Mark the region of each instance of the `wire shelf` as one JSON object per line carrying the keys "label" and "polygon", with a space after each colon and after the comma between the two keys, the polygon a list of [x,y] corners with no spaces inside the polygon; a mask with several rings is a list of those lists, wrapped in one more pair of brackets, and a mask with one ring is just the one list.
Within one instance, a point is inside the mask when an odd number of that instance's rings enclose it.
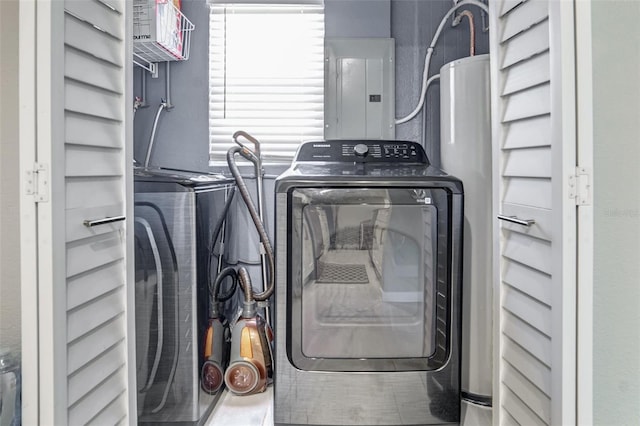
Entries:
{"label": "wire shelf", "polygon": [[134,64],[154,73],[154,64],[158,62],[187,60],[189,56],[191,33],[195,27],[174,4],[173,0],[135,0],[133,5],[134,11],[133,21],[134,47]]}

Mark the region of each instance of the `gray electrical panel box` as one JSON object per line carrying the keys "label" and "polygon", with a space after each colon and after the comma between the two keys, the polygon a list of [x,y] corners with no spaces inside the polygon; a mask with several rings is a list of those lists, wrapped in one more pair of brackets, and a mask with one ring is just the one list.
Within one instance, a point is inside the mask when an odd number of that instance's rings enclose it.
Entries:
{"label": "gray electrical panel box", "polygon": [[330,38],[325,40],[325,139],[395,139],[395,78],[394,61],[395,47],[394,40],[389,38]]}

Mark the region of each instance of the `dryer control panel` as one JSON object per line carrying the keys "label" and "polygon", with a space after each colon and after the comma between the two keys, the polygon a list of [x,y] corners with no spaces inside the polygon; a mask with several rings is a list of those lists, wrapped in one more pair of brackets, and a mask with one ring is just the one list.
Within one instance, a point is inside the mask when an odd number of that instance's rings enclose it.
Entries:
{"label": "dryer control panel", "polygon": [[417,143],[408,141],[382,140],[327,140],[325,141],[311,141],[303,143],[298,150],[294,162],[345,162],[368,163],[372,162],[383,163],[395,163],[430,164],[422,146]]}

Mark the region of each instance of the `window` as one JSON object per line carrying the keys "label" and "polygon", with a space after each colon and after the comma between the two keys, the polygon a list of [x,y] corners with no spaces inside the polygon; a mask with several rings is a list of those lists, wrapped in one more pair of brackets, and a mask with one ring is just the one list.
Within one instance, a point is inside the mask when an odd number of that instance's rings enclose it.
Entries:
{"label": "window", "polygon": [[237,130],[243,130],[260,140],[263,156],[266,160],[291,159],[301,141],[323,138],[324,114],[324,14],[322,6],[310,5],[233,5],[215,6],[211,8],[210,20],[209,73],[209,124],[210,162],[224,161],[228,149],[233,145],[232,136]]}

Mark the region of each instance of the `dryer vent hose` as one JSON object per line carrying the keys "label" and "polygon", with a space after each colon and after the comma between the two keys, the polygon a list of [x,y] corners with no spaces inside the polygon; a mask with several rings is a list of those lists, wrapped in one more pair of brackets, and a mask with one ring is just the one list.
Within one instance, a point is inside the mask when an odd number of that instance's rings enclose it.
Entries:
{"label": "dryer vent hose", "polygon": [[[236,182],[236,185],[247,207],[255,227],[258,233],[266,255],[268,270],[268,283],[265,284],[265,290],[261,293],[253,293],[253,289],[249,292],[250,296],[245,293],[245,298],[250,297],[256,301],[265,301],[274,293],[274,275],[275,267],[274,256],[272,246],[267,233],[252,200],[248,189],[240,173],[235,161],[235,154],[239,154],[255,164],[258,160],[254,153],[246,147],[241,147],[237,146],[229,149],[227,153],[227,162],[230,170]],[[242,283],[242,275],[239,276]]]}

